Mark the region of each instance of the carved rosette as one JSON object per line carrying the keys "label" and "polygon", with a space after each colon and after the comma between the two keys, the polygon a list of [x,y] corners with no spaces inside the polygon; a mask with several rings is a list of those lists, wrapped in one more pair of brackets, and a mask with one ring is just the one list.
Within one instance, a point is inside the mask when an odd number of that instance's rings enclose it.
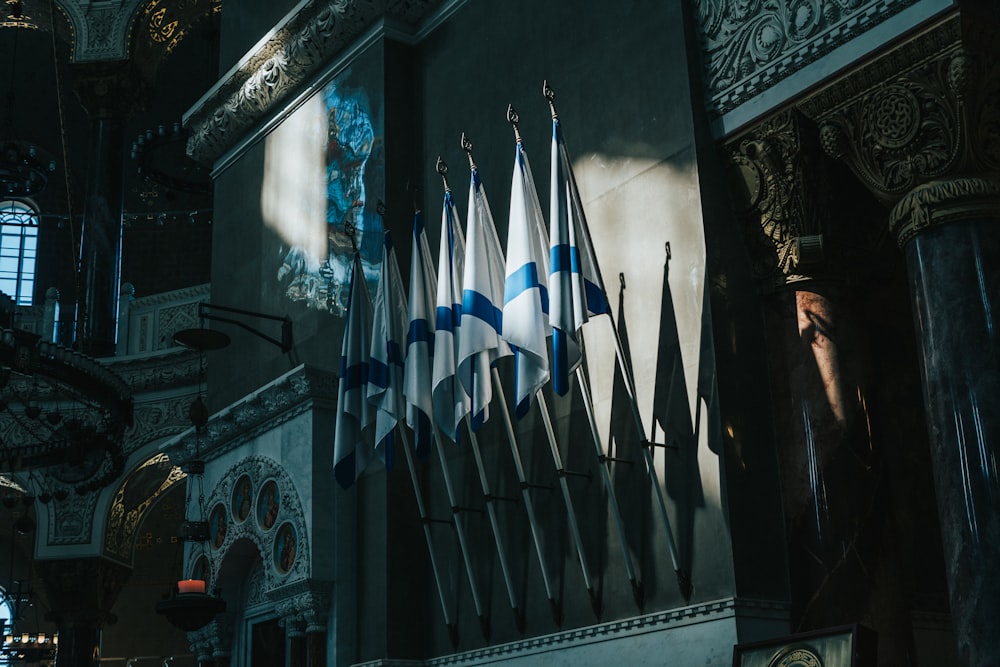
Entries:
{"label": "carved rosette", "polygon": [[761,123],[749,134],[729,145],[726,150],[732,178],[731,195],[739,216],[745,221],[746,243],[753,270],[766,289],[775,289],[788,284],[820,278],[841,281],[856,273],[858,253],[849,253],[844,250],[862,243],[868,251],[882,236],[876,229],[857,234],[851,221],[834,220],[833,212],[845,210],[836,203],[838,179],[820,148],[816,128],[795,110],[786,110]]}
{"label": "carved rosette", "polygon": [[[1000,62],[988,44],[982,46],[970,19],[955,14],[928,32],[918,36],[799,105],[801,110],[820,125],[821,140],[826,153],[846,163],[861,181],[882,203],[894,208],[891,225],[901,246],[924,227],[954,220],[969,212],[986,208],[997,187],[1000,170]],[[994,211],[1000,200],[993,200]]]}

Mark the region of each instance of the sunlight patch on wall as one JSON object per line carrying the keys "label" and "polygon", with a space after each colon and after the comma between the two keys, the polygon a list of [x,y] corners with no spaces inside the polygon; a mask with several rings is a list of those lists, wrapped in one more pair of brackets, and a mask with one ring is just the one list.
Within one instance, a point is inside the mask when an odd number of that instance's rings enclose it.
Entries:
{"label": "sunlight patch on wall", "polygon": [[285,247],[302,249],[301,260],[309,263],[309,272],[318,271],[320,261],[327,253],[325,162],[324,155],[328,130],[327,116],[322,97],[317,95],[313,97],[283,122],[266,138],[263,182],[261,190],[261,208],[265,225],[276,233]]}
{"label": "sunlight patch on wall", "polygon": [[[668,409],[676,419],[679,406],[653,405],[657,379],[660,375],[660,402],[676,400],[663,395],[664,381],[673,380],[672,393],[686,398],[686,432],[693,432],[698,396],[705,390],[698,387],[699,369],[708,350],[702,350],[702,322],[705,279],[705,241],[695,169],[654,160],[591,153],[575,161],[574,168],[612,310],[617,319],[621,291],[619,272],[625,277],[624,304],[625,324],[635,372],[640,410],[648,434],[654,413]],[[588,325],[585,333],[596,401],[610,402],[610,387],[615,365],[613,341],[608,325],[598,319]],[[600,405],[599,414],[606,420],[611,405]],[[671,255],[668,262],[665,244],[669,243]]]}

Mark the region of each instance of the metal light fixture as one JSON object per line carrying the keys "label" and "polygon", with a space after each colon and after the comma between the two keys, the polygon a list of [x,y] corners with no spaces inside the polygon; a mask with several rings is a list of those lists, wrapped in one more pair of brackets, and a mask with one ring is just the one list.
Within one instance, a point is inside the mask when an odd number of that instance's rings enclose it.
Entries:
{"label": "metal light fixture", "polygon": [[[202,579],[183,579],[178,581],[168,594],[155,605],[156,612],[165,616],[168,621],[177,628],[190,632],[204,627],[218,614],[226,610],[226,604],[217,590],[209,594],[206,581]],[[187,477],[184,520],[178,532],[179,539],[197,546],[203,555],[210,536],[209,525],[205,518],[203,482],[205,463],[197,457],[182,465]]]}
{"label": "metal light fixture", "polygon": [[14,24],[13,44],[10,59],[10,78],[7,95],[7,109],[3,128],[4,132],[0,147],[0,196],[15,198],[36,196],[46,189],[50,175],[56,170],[56,162],[44,154],[43,150],[32,143],[16,138],[13,129],[13,123],[16,106],[15,102],[18,44],[21,27],[30,25],[23,13],[21,2],[14,0],[8,0],[7,4],[9,13],[8,20]]}

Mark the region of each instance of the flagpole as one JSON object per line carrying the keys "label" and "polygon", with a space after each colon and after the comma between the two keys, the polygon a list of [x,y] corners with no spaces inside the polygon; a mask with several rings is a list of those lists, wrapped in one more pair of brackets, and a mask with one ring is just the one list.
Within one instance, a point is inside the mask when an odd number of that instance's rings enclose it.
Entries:
{"label": "flagpole", "polygon": [[643,605],[643,594],[640,583],[636,577],[632,560],[624,530],[624,523],[608,467],[608,458],[606,454],[600,437],[592,403],[592,398],[582,365],[577,367],[576,374],[581,391],[586,412],[591,429],[603,481],[608,494],[609,504],[623,554],[626,573],[631,583],[636,602],[641,611]]}
{"label": "flagpole", "polygon": [[557,626],[561,626],[561,610],[557,601],[546,565],[534,506],[515,435],[498,370],[494,366],[492,373],[494,386],[499,398],[510,447],[525,508],[528,516],[530,528],[539,561],[540,570],[548,599]]}
{"label": "flagpole", "polygon": [[484,611],[475,578],[474,570],[464,529],[458,515],[462,510],[457,502],[444,450],[436,423],[431,419],[431,425],[436,449],[441,463],[443,478],[449,502],[453,516],[453,521],[470,584],[470,590],[484,637],[488,642],[490,638],[490,631],[489,620]]}
{"label": "flagpole", "polygon": [[[668,550],[682,596],[686,599],[690,599],[692,588],[691,579],[681,566],[665,502],[650,449],[653,444],[648,440],[637,402],[636,386],[631,367],[626,358],[621,338],[611,311],[607,313],[614,340],[616,357],[622,370],[631,409],[640,440],[640,447],[643,451],[646,470],[657,499],[658,506],[664,527]],[[543,94],[549,104],[553,119],[558,118],[554,103],[555,93],[545,80],[543,86]],[[607,293],[602,274],[598,266],[597,275],[601,292],[607,302]],[[576,201],[581,202],[575,179],[570,177],[569,182]],[[592,249],[593,244],[588,225],[582,225],[588,243]]]}
{"label": "flagpole", "polygon": [[567,472],[563,465],[547,405],[543,392],[539,390],[536,395],[539,410],[550,447],[566,509],[571,533],[575,544],[585,583],[595,615],[600,619],[601,613],[601,604],[592,583],[581,534],[566,476]]}
{"label": "flagpole", "polygon": [[433,573],[445,621],[453,646],[458,647],[458,634],[456,625],[449,610],[440,572],[440,567],[436,557],[430,525],[430,521],[426,511],[416,470],[413,454],[410,449],[410,442],[402,425],[397,423],[397,427],[403,442],[403,446],[415,495],[417,507],[429,553]]}
{"label": "flagpole", "polygon": [[[550,417],[540,385],[529,391],[538,403],[547,438],[560,481],[560,486],[567,512],[571,533],[580,563],[585,583],[596,618],[601,618],[601,604],[590,579],[590,572],[576,515],[566,480],[566,472],[563,468]],[[523,141],[519,131],[519,116],[511,103],[507,110],[507,120],[512,126],[517,152],[514,181],[511,188],[516,188],[517,177],[520,172],[521,188],[525,189],[525,179],[530,178],[530,174],[524,172],[527,168],[527,158],[523,154]],[[523,317],[541,317],[547,321],[547,313],[542,304],[544,293],[540,290],[536,313],[518,313]],[[530,251],[526,258],[518,257],[519,261],[538,262],[542,274],[548,273],[544,256],[535,258]],[[534,183],[529,183],[533,196],[522,202],[526,210],[530,207],[530,199],[538,207],[537,197],[534,193]],[[546,372],[541,384],[549,378],[547,358],[544,349],[540,350],[536,348],[534,354],[541,354],[545,364]],[[529,249],[532,245],[530,239],[535,230],[531,230],[531,221],[526,220],[525,234],[529,237],[526,242]],[[531,344],[522,333],[517,333],[517,338],[523,338],[528,347],[520,349],[518,354],[530,354]],[[527,396],[519,387],[518,392],[518,401],[531,400],[532,396]],[[528,487],[522,468],[518,467],[523,489]],[[539,552],[539,560],[544,559],[540,542],[535,542]],[[512,214],[511,225],[514,226],[513,211],[515,194],[512,189]],[[520,342],[512,337],[507,339],[513,346]],[[541,210],[536,210],[539,220],[535,221],[537,225],[541,218]],[[512,251],[510,236],[508,242],[508,253]],[[504,305],[505,317],[510,317],[507,312],[508,304]],[[505,416],[509,425],[510,420],[508,411]],[[497,377],[499,393],[503,393]],[[508,263],[512,260],[511,254],[507,254]],[[518,356],[518,369],[519,373],[521,357]],[[510,279],[510,266],[508,265],[508,279]],[[513,229],[508,229],[509,234],[514,234]],[[543,564],[543,576],[545,572]]]}
{"label": "flagpole", "polygon": [[[484,496],[487,511],[496,544],[501,569],[511,605],[519,631],[524,634],[524,611],[519,607],[508,562],[502,534],[496,512],[495,502],[499,498],[492,494],[488,478],[476,435],[470,418],[466,416],[465,421]],[[476,167],[472,154],[473,144],[463,131],[460,141],[462,149],[466,152],[471,170],[475,173]],[[467,225],[472,225],[471,221],[467,221]]]}

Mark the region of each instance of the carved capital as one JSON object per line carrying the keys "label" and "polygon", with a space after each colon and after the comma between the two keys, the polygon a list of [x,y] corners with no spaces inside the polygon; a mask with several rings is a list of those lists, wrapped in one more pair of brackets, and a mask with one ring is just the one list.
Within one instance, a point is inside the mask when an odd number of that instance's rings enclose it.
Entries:
{"label": "carved capital", "polygon": [[885,204],[892,207],[911,191],[926,184],[1000,171],[1000,65],[995,46],[984,40],[972,19],[956,14],[798,105],[801,110],[820,125],[821,141],[828,154],[847,163],[864,185]]}
{"label": "carved capital", "polygon": [[935,181],[918,186],[903,196],[893,209],[890,216],[890,228],[901,248],[912,238],[929,227],[944,224],[951,221],[979,217],[997,218],[1000,214],[1000,174],[993,174],[986,177],[960,178],[942,181]]}
{"label": "carved capital", "polygon": [[41,560],[37,562],[45,587],[50,606],[49,617],[61,626],[100,627],[115,619],[111,611],[121,589],[131,572],[130,568],[100,557],[55,560]]}
{"label": "carved capital", "polygon": [[150,76],[138,70],[131,61],[97,62],[73,65],[73,82],[78,98],[92,119],[125,119],[135,112],[145,109],[151,97],[152,87],[150,83]]}
{"label": "carved capital", "polygon": [[727,157],[734,180],[732,190],[735,207],[746,225],[746,241],[754,272],[767,290],[810,279],[845,280],[856,271],[857,253],[845,253],[846,249],[863,244],[869,249],[881,235],[878,230],[858,231],[843,205],[843,191],[838,189],[842,179],[831,161],[820,148],[817,130],[810,121],[794,110],[786,110],[764,121],[751,132],[727,147]]}

